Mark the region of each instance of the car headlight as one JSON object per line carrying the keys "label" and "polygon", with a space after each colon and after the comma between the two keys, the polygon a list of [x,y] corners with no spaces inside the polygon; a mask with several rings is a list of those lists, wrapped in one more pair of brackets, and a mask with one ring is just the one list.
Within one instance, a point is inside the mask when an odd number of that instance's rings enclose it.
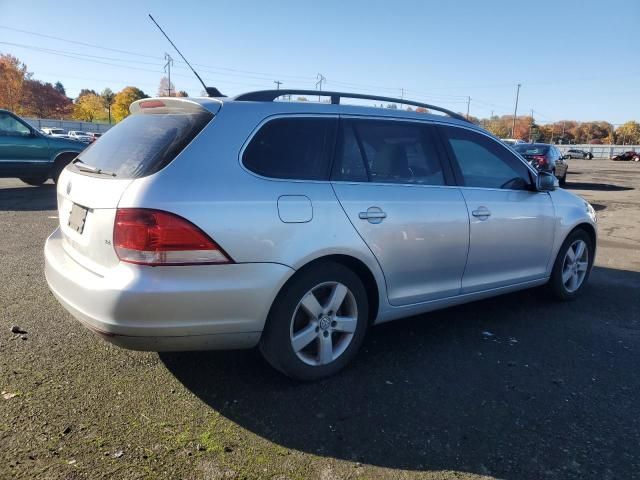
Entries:
{"label": "car headlight", "polygon": [[597,217],[596,212],[592,205],[588,202],[585,201],[585,206],[587,213],[591,219],[594,223],[597,222]]}

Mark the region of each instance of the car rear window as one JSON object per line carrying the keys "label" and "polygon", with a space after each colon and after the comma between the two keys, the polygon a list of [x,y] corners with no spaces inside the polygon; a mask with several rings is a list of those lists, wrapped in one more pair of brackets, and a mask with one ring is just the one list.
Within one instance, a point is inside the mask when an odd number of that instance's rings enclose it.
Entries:
{"label": "car rear window", "polygon": [[148,113],[131,115],[102,135],[99,142],[95,142],[78,157],[80,161],[89,166],[114,174],[115,178],[137,178],[153,174],[167,165],[179,154],[213,117],[210,112],[199,111],[186,113]]}
{"label": "car rear window", "polygon": [[312,180],[328,180],[332,152],[334,147],[337,124],[337,118],[307,117],[288,117],[271,120],[264,124],[254,136],[244,152],[242,159],[244,166],[251,171],[266,177],[285,179]]}
{"label": "car rear window", "polygon": [[542,155],[546,154],[549,149],[549,146],[540,146],[522,144],[514,146],[514,147],[517,152],[523,155]]}

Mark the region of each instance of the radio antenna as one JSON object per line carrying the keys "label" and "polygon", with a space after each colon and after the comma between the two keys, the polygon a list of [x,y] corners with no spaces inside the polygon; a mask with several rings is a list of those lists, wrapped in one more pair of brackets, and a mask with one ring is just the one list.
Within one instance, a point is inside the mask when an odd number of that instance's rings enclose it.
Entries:
{"label": "radio antenna", "polygon": [[207,87],[202,79],[191,65],[168,36],[156,21],[151,14],[147,14],[151,20],[165,37],[188,66],[197,78],[204,88],[205,91],[209,97],[225,97],[217,88],[213,87]]}

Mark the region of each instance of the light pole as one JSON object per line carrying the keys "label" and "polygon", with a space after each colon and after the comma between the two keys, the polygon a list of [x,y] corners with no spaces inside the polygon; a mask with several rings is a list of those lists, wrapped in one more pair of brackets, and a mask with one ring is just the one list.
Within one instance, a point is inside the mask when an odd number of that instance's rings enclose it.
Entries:
{"label": "light pole", "polygon": [[471,98],[472,97],[468,96],[467,105],[466,119],[468,120],[469,118],[469,113]]}
{"label": "light pole", "polygon": [[515,104],[514,115],[513,119],[511,137],[515,139],[515,129],[516,123],[517,111],[519,96],[519,91],[521,86],[520,82],[518,85],[517,83],[517,88]]}

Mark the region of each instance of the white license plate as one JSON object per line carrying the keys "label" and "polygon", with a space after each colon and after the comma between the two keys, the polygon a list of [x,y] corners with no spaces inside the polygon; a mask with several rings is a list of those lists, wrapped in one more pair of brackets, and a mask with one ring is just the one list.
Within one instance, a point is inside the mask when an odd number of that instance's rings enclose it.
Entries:
{"label": "white license plate", "polygon": [[73,204],[69,218],[68,224],[70,228],[82,235],[84,228],[86,220],[88,209],[77,204]]}

